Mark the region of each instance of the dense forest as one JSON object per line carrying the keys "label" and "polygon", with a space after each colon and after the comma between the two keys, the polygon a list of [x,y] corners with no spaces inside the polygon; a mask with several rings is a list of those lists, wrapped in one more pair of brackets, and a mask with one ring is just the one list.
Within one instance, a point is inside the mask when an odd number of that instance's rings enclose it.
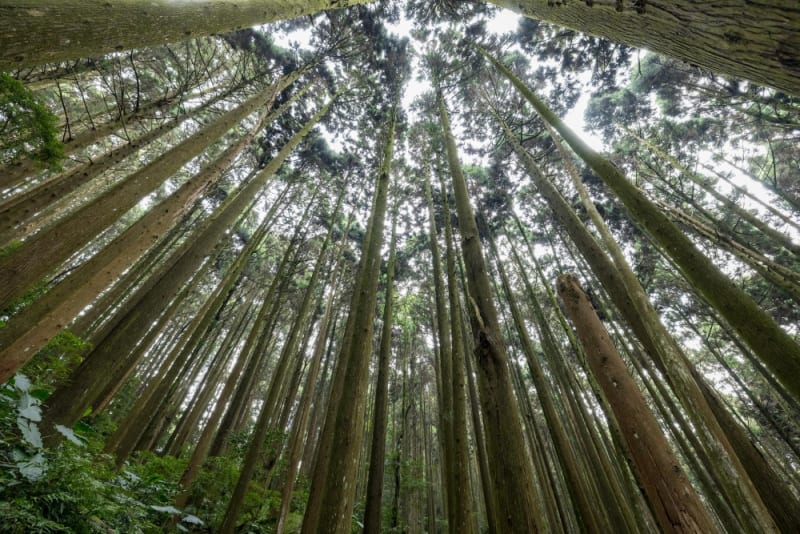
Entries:
{"label": "dense forest", "polygon": [[800,8],[796,1],[623,0],[478,2],[450,0],[0,0],[0,532],[495,533],[800,532]]}

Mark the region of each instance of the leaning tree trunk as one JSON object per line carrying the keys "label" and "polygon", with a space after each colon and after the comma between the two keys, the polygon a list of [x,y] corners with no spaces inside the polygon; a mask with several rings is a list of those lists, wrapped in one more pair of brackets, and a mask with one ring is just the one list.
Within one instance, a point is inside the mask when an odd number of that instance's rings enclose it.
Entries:
{"label": "leaning tree trunk", "polygon": [[[205,166],[164,201],[147,213],[88,261],[71,273],[69,277],[28,307],[11,321],[10,330],[0,335],[0,346],[5,346],[4,340],[13,339],[13,347],[25,346],[24,350],[4,349],[0,353],[1,365],[10,365],[4,358],[5,353],[18,356],[17,364],[23,362],[26,355],[32,354],[45,343],[116,280],[191,208],[202,194],[209,190],[223,175],[259,132],[266,120],[269,104],[260,115],[254,127],[245,135],[231,145],[216,159]],[[270,104],[277,92],[277,86],[270,99]]]}
{"label": "leaning tree trunk", "polygon": [[274,88],[270,85],[238,106],[218,117],[154,161],[140,169],[54,226],[37,234],[12,253],[0,259],[0,308],[4,308],[57,265],[84,246],[141,200],[171,177],[190,161],[220,139],[223,135],[265,104],[274,92]]}
{"label": "leaning tree trunk", "polygon": [[481,49],[481,53],[506,76],[545,121],[555,129],[577,154],[614,192],[624,205],[635,223],[649,234],[652,238],[677,266],[684,277],[727,321],[762,361],[796,398],[800,398],[800,345],[788,334],[748,295],[715,266],[661,210],[645,197],[622,173],[618,168],[587,145],[552,112],[546,104],[536,96],[526,84],[512,73],[508,67]]}
{"label": "leaning tree trunk", "polygon": [[259,24],[298,17],[329,9],[347,7],[367,0],[147,0],[119,0],[112,2],[100,0],[16,0],[0,4],[0,20],[4,21],[0,34],[0,69],[8,70],[26,66],[91,56],[111,52],[181,41],[193,38],[228,32]]}
{"label": "leaning tree trunk", "polygon": [[594,0],[563,2],[548,0],[489,0],[494,4],[516,11],[526,16],[670,56],[716,72],[774,87],[790,94],[800,95],[800,8],[796,0],[778,0],[770,2],[753,2],[746,0],[728,0],[721,2],[700,2],[692,0]]}
{"label": "leaning tree trunk", "polygon": [[[247,452],[243,460],[239,476],[227,508],[224,519],[219,531],[226,534],[235,532],[237,519],[245,500],[246,493],[259,462],[262,458],[267,432],[273,426],[274,414],[278,409],[280,385],[287,381],[287,370],[291,361],[301,358],[303,354],[297,354],[297,348],[302,331],[307,329],[318,281],[326,260],[326,253],[335,225],[331,225],[320,249],[316,263],[295,318],[281,350],[281,354],[271,377],[267,395],[263,403],[250,439]],[[345,189],[343,188],[331,219],[336,221],[343,200]],[[308,209],[299,220],[306,221],[308,217]],[[309,208],[314,203],[313,198]]]}
{"label": "leaning tree trunk", "polygon": [[612,342],[589,299],[573,275],[560,275],[557,284],[559,294],[574,325],[584,350],[589,367],[597,380],[618,424],[639,480],[661,529],[665,532],[681,532],[706,533],[715,532],[716,528],[698,496],[695,492],[640,391]]}

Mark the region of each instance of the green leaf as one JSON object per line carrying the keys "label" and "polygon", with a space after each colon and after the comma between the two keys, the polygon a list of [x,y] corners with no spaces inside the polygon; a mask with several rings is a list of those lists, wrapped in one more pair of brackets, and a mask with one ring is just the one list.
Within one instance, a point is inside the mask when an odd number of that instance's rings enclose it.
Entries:
{"label": "green leaf", "polygon": [[23,435],[23,439],[31,445],[37,448],[41,448],[43,445],[40,432],[38,426],[33,422],[23,418],[17,418],[17,425],[20,429]]}
{"label": "green leaf", "polygon": [[17,463],[17,467],[22,475],[30,481],[35,481],[39,480],[46,470],[46,462],[44,456],[40,453],[38,453],[26,461],[20,462]]}
{"label": "green leaf", "polygon": [[73,430],[69,428],[59,424],[55,425],[55,429],[64,436],[71,442],[81,446],[85,445],[85,441],[81,438],[75,434]]}
{"label": "green leaf", "polygon": [[181,512],[180,510],[172,506],[167,505],[169,506],[150,505],[150,508],[160,512],[165,512],[173,514],[180,514]]}

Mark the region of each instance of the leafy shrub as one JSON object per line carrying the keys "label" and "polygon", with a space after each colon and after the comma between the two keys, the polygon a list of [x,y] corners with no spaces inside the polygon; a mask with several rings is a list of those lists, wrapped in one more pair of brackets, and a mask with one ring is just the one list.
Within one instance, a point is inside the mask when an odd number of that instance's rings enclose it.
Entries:
{"label": "leafy shrub", "polygon": [[[97,453],[85,438],[64,427],[56,427],[66,438],[65,443],[54,449],[44,449],[38,424],[41,420],[41,400],[48,392],[36,388],[26,376],[19,374],[0,388],[0,463],[4,469],[0,470],[0,524],[4,533],[76,532],[85,533],[156,533],[164,531],[164,525],[171,515],[179,512],[170,505],[186,462],[172,458],[159,458],[151,454],[141,453],[138,457],[139,462],[128,465],[120,472],[116,471],[111,458]],[[184,531],[203,523],[198,517],[187,515],[176,528]]]}
{"label": "leafy shrub", "polygon": [[57,119],[46,107],[37,101],[33,95],[22,83],[5,73],[0,73],[0,129],[3,133],[3,141],[0,147],[0,153],[3,163],[9,163],[24,157],[28,157],[52,169],[59,169],[64,156],[63,144],[58,140]]}

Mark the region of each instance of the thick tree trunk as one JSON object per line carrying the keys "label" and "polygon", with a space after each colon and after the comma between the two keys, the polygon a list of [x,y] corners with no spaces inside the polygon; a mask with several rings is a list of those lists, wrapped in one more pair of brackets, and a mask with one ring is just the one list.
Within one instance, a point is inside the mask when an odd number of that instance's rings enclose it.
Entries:
{"label": "thick tree trunk", "polygon": [[665,532],[681,532],[708,533],[717,531],[714,524],[688,480],[656,420],[648,408],[644,398],[627,369],[587,296],[581,288],[576,278],[571,275],[560,275],[557,285],[559,294],[574,325],[585,352],[587,361],[604,394],[614,414],[641,484],[661,529]]}
{"label": "thick tree trunk", "polygon": [[584,2],[541,0],[489,0],[494,4],[516,11],[526,16],[674,57],[716,72],[774,87],[789,94],[800,95],[800,7],[795,0],[781,0],[757,3],[746,0],[726,0],[719,2],[700,2],[691,0],[589,0]]}
{"label": "thick tree trunk", "polygon": [[0,69],[9,70],[25,66],[86,57],[111,52],[181,41],[197,37],[223,33],[259,24],[294,18],[328,9],[346,7],[366,0],[149,0],[145,2],[138,0],[16,0],[0,2],[0,18],[3,22],[0,32]]}

